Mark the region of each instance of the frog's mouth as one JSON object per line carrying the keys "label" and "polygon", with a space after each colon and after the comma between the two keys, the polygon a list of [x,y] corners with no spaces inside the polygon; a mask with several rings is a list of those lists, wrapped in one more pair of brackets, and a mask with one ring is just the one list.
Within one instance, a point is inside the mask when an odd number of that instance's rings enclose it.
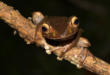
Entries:
{"label": "frog's mouth", "polygon": [[54,46],[63,46],[72,42],[72,41],[77,40],[75,39],[80,37],[76,37],[79,35],[80,31],[77,31],[76,33],[69,36],[65,38],[61,39],[52,39],[45,37],[44,37],[47,43]]}

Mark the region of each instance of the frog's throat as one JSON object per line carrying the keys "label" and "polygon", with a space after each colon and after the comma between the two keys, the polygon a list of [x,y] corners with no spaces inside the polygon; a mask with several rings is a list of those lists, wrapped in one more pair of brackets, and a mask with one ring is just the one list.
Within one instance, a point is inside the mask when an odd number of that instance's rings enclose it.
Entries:
{"label": "frog's throat", "polygon": [[66,38],[60,39],[50,39],[46,37],[44,37],[47,43],[53,46],[63,46],[70,43],[80,37],[76,37],[79,35],[80,31],[79,29],[76,33]]}

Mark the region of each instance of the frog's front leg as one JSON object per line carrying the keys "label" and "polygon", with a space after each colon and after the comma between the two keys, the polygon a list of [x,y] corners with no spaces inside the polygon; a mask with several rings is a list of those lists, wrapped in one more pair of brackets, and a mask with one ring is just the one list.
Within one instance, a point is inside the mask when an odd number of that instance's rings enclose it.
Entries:
{"label": "frog's front leg", "polygon": [[[49,53],[56,51],[57,50],[61,50],[61,52],[58,56],[57,59],[61,61],[63,58],[64,53],[65,54],[68,49],[69,45],[65,45],[67,46],[60,46],[52,48],[51,50],[47,49],[45,50],[48,51],[51,52]],[[49,54],[47,52],[45,53]]]}

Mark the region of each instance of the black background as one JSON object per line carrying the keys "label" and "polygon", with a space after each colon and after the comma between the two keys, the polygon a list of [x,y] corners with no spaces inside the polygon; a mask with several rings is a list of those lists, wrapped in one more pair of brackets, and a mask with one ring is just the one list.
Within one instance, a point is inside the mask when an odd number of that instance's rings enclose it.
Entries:
{"label": "black background", "polygon": [[[20,11],[22,15],[26,17],[26,18],[31,16],[32,12],[36,11],[40,11],[44,14],[50,16],[72,16],[77,15],[75,16],[79,17],[80,23],[80,27],[84,29],[84,33],[81,35],[83,36],[87,38],[88,38],[92,45],[90,48],[89,48],[94,55],[110,63],[110,19],[110,0],[2,0],[2,1]],[[95,75],[91,73],[84,69],[77,69],[76,66],[75,66],[64,60],[61,62],[57,60],[56,61],[56,56],[52,54],[53,55],[48,55],[46,54],[44,49],[40,47],[36,47],[34,44],[30,45],[27,45],[22,38],[19,37],[19,35],[14,36],[13,33],[14,30],[7,25],[3,20],[0,20],[0,51],[1,61],[0,59],[1,64],[0,65],[2,66],[1,69],[2,69],[0,73],[4,73],[0,75]]]}

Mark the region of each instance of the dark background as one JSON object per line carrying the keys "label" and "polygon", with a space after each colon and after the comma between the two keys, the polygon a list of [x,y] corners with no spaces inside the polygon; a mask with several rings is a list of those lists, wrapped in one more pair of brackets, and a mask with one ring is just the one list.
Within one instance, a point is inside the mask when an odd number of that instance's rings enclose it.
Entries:
{"label": "dark background", "polygon": [[[92,45],[90,48],[89,48],[94,55],[110,63],[110,19],[110,0],[2,0],[2,1],[20,11],[22,15],[24,15],[27,19],[27,17],[31,16],[32,12],[36,11],[40,11],[44,14],[50,16],[71,16],[75,15],[79,17],[80,23],[80,27],[84,29],[85,32],[81,35],[83,36],[87,38],[88,38]],[[0,75],[95,75],[91,73],[84,69],[77,69],[76,66],[75,66],[64,60],[61,62],[57,60],[55,55],[48,55],[46,54],[44,49],[40,47],[36,47],[34,44],[30,45],[27,45],[22,38],[19,37],[19,35],[14,36],[13,33],[14,30],[7,25],[3,20],[0,20],[0,51],[1,61],[0,59],[1,65],[0,63],[1,69],[2,69],[0,73],[4,73]]]}

